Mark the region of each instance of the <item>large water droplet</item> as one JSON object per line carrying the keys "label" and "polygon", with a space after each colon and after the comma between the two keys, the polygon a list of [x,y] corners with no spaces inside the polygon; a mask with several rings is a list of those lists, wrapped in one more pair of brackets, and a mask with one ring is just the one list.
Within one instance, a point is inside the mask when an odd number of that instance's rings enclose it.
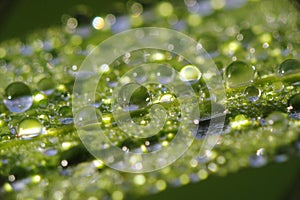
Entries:
{"label": "large water droplet", "polygon": [[17,136],[23,139],[31,139],[29,138],[35,137],[39,135],[43,132],[43,126],[37,119],[33,118],[27,118],[20,122],[20,123],[18,127]]}
{"label": "large water droplet", "polygon": [[63,124],[69,124],[73,123],[73,116],[72,109],[68,106],[62,106],[59,110],[59,114],[61,118],[60,119],[59,121]]}
{"label": "large water droplet", "polygon": [[39,90],[46,95],[49,95],[53,93],[54,92],[55,84],[51,78],[44,78],[40,80],[37,85]]}
{"label": "large water droplet", "polygon": [[7,86],[7,87],[5,90],[5,96],[4,103],[8,109],[12,112],[14,112],[19,113],[24,112],[30,108],[33,102],[33,96],[32,96],[30,88],[25,84],[21,82],[14,82]]}
{"label": "large water droplet", "polygon": [[241,85],[243,85],[250,82],[254,79],[254,73],[255,71],[253,67],[249,66],[245,63],[241,61],[234,61],[236,62],[232,62],[226,69],[225,76],[227,83],[227,85],[231,87],[235,87]]}
{"label": "large water droplet", "polygon": [[300,72],[300,61],[299,61],[295,59],[288,59],[284,61],[280,64],[279,69],[279,73],[281,76],[291,74],[298,72]]}
{"label": "large water droplet", "polygon": [[187,65],[181,69],[180,72],[180,79],[183,81],[188,82],[192,84],[196,83],[201,78],[202,74],[197,67],[196,67],[192,65]]}
{"label": "large water droplet", "polygon": [[294,95],[289,99],[288,103],[289,107],[288,108],[291,112],[291,117],[296,119],[300,119],[300,93]]}
{"label": "large water droplet", "polygon": [[254,86],[250,86],[246,88],[244,92],[245,95],[249,101],[253,102],[257,101],[260,97],[261,96],[261,92],[260,89]]}

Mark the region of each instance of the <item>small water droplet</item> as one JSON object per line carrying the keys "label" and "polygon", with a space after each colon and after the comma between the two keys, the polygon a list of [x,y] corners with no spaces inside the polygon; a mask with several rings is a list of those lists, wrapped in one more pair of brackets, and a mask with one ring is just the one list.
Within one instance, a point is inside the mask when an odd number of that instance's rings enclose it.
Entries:
{"label": "small water droplet", "polygon": [[174,70],[170,67],[169,67],[162,65],[158,67],[158,69],[157,74],[156,72],[158,82],[160,82],[162,84],[166,84],[172,82],[174,79],[175,74]]}
{"label": "small water droplet", "polygon": [[231,87],[235,87],[241,85],[243,85],[252,81],[253,81],[254,77],[254,73],[255,71],[253,67],[249,66],[244,62],[240,61],[237,61],[233,62],[227,67],[225,72],[225,76],[227,83],[227,85]]}
{"label": "small water droplet", "polygon": [[170,103],[174,101],[175,97],[171,94],[165,94],[161,96],[159,100],[161,103]]}
{"label": "small water droplet", "polygon": [[33,101],[33,96],[32,96],[30,88],[25,84],[21,82],[14,82],[7,86],[7,87],[5,90],[5,96],[4,103],[8,109],[12,112],[19,113],[27,111],[32,105]]}
{"label": "small water droplet", "polygon": [[58,152],[58,150],[54,149],[48,149],[43,152],[46,156],[53,156],[57,154]]}
{"label": "small water droplet", "polygon": [[300,71],[300,61],[299,61],[295,59],[288,59],[284,61],[280,64],[279,69],[279,75],[283,76],[284,75],[292,74]]}
{"label": "small water droplet", "polygon": [[39,90],[44,94],[46,95],[50,95],[54,92],[55,84],[51,78],[44,78],[40,80],[37,85]]}
{"label": "small water droplet", "polygon": [[300,93],[294,95],[289,99],[288,103],[289,107],[289,111],[291,112],[290,116],[293,118],[298,119],[300,119]]}
{"label": "small water droplet", "polygon": [[273,82],[271,86],[275,92],[281,92],[284,88],[284,84],[280,81],[276,81],[278,82]]}
{"label": "small water droplet", "polygon": [[260,167],[264,166],[267,162],[267,160],[265,156],[260,154],[257,154],[258,152],[256,154],[256,155],[250,157],[249,162],[250,166],[257,168]]}
{"label": "small water droplet", "polygon": [[20,122],[18,129],[17,136],[23,139],[31,139],[29,138],[35,137],[39,135],[43,132],[43,125],[37,119],[33,118],[27,118]]}
{"label": "small water droplet", "polygon": [[193,84],[197,82],[198,82],[202,75],[202,74],[197,67],[196,67],[192,65],[187,65],[181,69],[180,72],[180,79],[185,82],[189,82],[189,83]]}
{"label": "small water droplet", "polygon": [[146,81],[147,80],[147,76],[143,68],[136,68],[132,74],[135,81],[139,83],[142,83]]}
{"label": "small water droplet", "polygon": [[246,88],[244,92],[244,93],[248,100],[252,102],[256,102],[259,99],[261,95],[261,93],[260,89],[254,86],[250,86]]}
{"label": "small water droplet", "polygon": [[70,98],[70,93],[68,92],[63,92],[61,95],[61,99],[65,101],[68,101]]}
{"label": "small water droplet", "polygon": [[114,70],[113,72],[111,72],[105,76],[105,80],[107,85],[110,87],[115,87],[117,85],[118,81],[118,77],[116,73],[115,72]]}

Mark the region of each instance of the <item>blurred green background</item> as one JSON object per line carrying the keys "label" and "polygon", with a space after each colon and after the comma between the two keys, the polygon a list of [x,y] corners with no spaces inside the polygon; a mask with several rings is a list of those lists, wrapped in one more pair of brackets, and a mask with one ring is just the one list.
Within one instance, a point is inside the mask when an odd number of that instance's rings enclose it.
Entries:
{"label": "blurred green background", "polygon": [[[172,188],[158,194],[140,198],[144,200],[161,199],[217,199],[246,200],[250,199],[275,200],[300,200],[300,161],[299,157],[294,157],[283,163],[272,163],[264,167],[256,169],[253,168],[243,169],[234,174],[230,174],[225,177],[209,177],[208,180],[178,188]],[[61,15],[66,14],[79,16],[82,20],[86,20],[94,15],[98,15],[110,13],[119,14],[126,12],[126,1],[117,1],[113,0],[107,1],[103,1],[89,0],[91,1],[69,0],[62,1],[56,0],[2,0],[0,3],[0,41],[15,38],[19,38],[23,39],[31,32],[53,26],[61,26]],[[145,0],[141,2],[146,10],[158,1]],[[86,11],[81,10],[83,4]]]}

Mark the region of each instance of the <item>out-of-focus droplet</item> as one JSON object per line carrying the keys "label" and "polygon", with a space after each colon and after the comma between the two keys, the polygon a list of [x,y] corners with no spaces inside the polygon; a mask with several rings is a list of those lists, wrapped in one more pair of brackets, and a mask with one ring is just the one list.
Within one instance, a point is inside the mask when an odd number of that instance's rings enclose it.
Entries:
{"label": "out-of-focus droplet", "polygon": [[92,22],[92,25],[95,29],[100,30],[104,27],[105,23],[103,18],[99,17],[95,17]]}
{"label": "out-of-focus droplet", "polygon": [[288,103],[289,107],[288,108],[291,113],[291,117],[296,119],[300,119],[300,93],[294,95],[289,99]]}
{"label": "out-of-focus droplet", "polygon": [[241,114],[237,115],[233,120],[232,118],[230,125],[231,123],[231,128],[234,129],[240,129],[244,127],[244,126],[248,126],[250,124],[250,120],[247,119],[245,115]]}
{"label": "out-of-focus droplet", "polygon": [[172,15],[173,13],[173,7],[171,3],[167,2],[162,2],[158,5],[157,9],[158,13],[162,16],[164,17],[168,17]]}
{"label": "out-of-focus droplet", "polygon": [[256,102],[260,97],[261,96],[261,92],[260,89],[254,86],[250,86],[246,88],[244,92],[245,95],[248,100],[252,102]]}
{"label": "out-of-focus droplet", "polygon": [[288,59],[284,61],[280,64],[279,69],[279,74],[282,76],[295,73],[298,72],[300,72],[300,61],[299,61],[295,59]]}
{"label": "out-of-focus droplet", "polygon": [[30,89],[25,83],[21,82],[14,82],[7,86],[7,87],[5,90],[5,96],[4,103],[8,109],[12,112],[19,113],[27,111],[32,105],[33,101],[33,97]]}
{"label": "out-of-focus droplet", "polygon": [[198,82],[202,75],[202,74],[197,67],[196,67],[192,65],[187,65],[181,69],[180,72],[180,79],[185,82],[189,82],[189,83],[193,84],[197,82]]}
{"label": "out-of-focus droplet", "polygon": [[244,62],[240,61],[234,61],[236,62],[232,62],[226,69],[225,74],[226,81],[228,86],[231,87],[235,87],[241,85],[243,85],[252,81],[253,81],[255,71],[253,67],[249,66]]}
{"label": "out-of-focus droplet", "polygon": [[257,150],[255,155],[251,156],[249,160],[250,167],[251,166],[256,168],[264,166],[267,162],[267,159],[265,155],[264,156],[265,152],[263,148],[261,148]]}
{"label": "out-of-focus droplet", "polygon": [[58,152],[58,150],[54,149],[48,149],[43,152],[46,156],[53,156],[57,154]]}
{"label": "out-of-focus droplet", "polygon": [[174,70],[170,67],[163,66],[159,66],[158,69],[157,73],[156,74],[158,82],[160,82],[162,84],[166,84],[172,82],[174,79],[175,74]]}
{"label": "out-of-focus droplet", "polygon": [[273,112],[267,116],[266,120],[266,124],[270,126],[272,132],[277,133],[284,133],[284,131],[287,127],[288,125],[288,121],[285,115],[282,113],[278,111],[275,111]]}
{"label": "out-of-focus droplet", "polygon": [[39,135],[43,132],[43,125],[37,119],[33,118],[27,118],[20,122],[19,126],[18,127],[17,136],[23,139],[29,139],[35,137]]}
{"label": "out-of-focus droplet", "polygon": [[37,85],[39,90],[44,94],[46,95],[50,95],[54,92],[55,84],[51,78],[44,78],[40,80]]}

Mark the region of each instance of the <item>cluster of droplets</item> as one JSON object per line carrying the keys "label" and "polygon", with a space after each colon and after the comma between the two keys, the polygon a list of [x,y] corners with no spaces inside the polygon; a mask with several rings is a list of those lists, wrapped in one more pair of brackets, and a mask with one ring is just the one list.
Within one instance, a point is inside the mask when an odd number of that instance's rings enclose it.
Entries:
{"label": "cluster of droplets", "polygon": [[[32,90],[30,85],[24,82],[18,81],[10,83],[5,89],[3,97],[2,117],[9,120],[3,120],[6,126],[10,127],[11,133],[19,138],[24,139],[32,138],[47,132],[46,128],[54,127],[60,124],[64,125],[73,123],[72,113],[69,101],[70,95],[65,89],[64,86],[56,87],[55,84],[51,78],[43,78],[32,87],[37,89]],[[57,103],[58,107],[54,104]]]}
{"label": "cluster of droplets", "polygon": [[[279,25],[284,30],[290,30],[289,25],[294,22],[293,13],[286,10],[277,18],[269,11],[263,14],[263,19],[267,19],[268,23],[264,24],[254,8],[251,20],[241,24],[241,29],[236,26],[236,21],[241,21],[238,16],[231,17],[230,13],[218,18],[218,23],[212,23],[208,16],[216,10],[221,13],[223,8],[231,9],[242,5],[245,1],[204,1],[184,0],[188,12],[181,16],[176,6],[168,2],[159,2],[149,14],[142,4],[130,1],[126,7],[130,15],[120,16],[111,14],[91,17],[88,10],[80,8],[79,14],[62,16],[62,20],[65,27],[65,32],[55,29],[48,30],[45,37],[38,33],[31,36],[26,44],[17,41],[13,44],[8,43],[0,48],[0,62],[1,84],[7,87],[3,90],[0,121],[1,131],[6,131],[6,125],[10,130],[10,136],[15,134],[20,138],[29,139],[45,133],[46,137],[41,137],[36,140],[24,141],[23,145],[10,147],[2,151],[0,164],[3,174],[8,175],[8,182],[3,185],[5,192],[23,191],[22,195],[32,198],[32,194],[39,193],[47,187],[52,187],[54,199],[61,199],[71,187],[70,198],[80,198],[78,191],[89,191],[90,200],[96,198],[92,196],[93,186],[98,185],[95,195],[120,200],[128,189],[128,185],[135,187],[135,192],[155,192],[165,190],[169,185],[178,186],[205,179],[211,174],[225,175],[249,164],[254,167],[264,166],[270,159],[274,149],[294,142],[298,136],[295,132],[300,115],[299,64],[297,49],[297,32],[276,30]],[[88,79],[92,74],[86,73],[78,73],[78,66],[87,54],[97,45],[99,35],[119,32],[132,27],[137,27],[151,24],[168,27],[188,32],[200,41],[202,45],[215,60],[217,66],[223,74],[228,95],[227,110],[229,121],[225,131],[215,149],[207,154],[206,160],[195,158],[193,150],[183,159],[178,161],[178,165],[168,167],[159,172],[150,175],[144,174],[124,175],[112,170],[102,170],[105,164],[99,160],[92,160],[71,133],[73,129],[64,129],[73,123],[70,89],[74,78]],[[166,120],[165,134],[161,134],[156,138],[148,138],[133,145],[114,129],[115,125],[111,110],[111,95],[121,76],[134,62],[134,54],[126,53],[120,62],[120,71],[111,69],[108,65],[99,66],[106,76],[105,81],[97,86],[104,92],[95,94],[96,101],[91,105],[102,111],[101,123],[108,130],[107,135],[114,141],[121,141],[117,144],[124,151],[148,152],[155,151],[169,144],[175,136],[174,131],[178,128],[176,120]],[[138,71],[132,76],[139,88],[131,97],[129,104],[125,103],[124,108],[133,111],[132,116],[136,116],[136,123],[147,124],[147,116],[139,114],[139,110],[147,109],[149,105],[156,103],[162,104],[167,108],[176,104],[176,96],[162,85],[174,81],[174,72],[163,69],[155,74],[160,85],[145,87],[141,85],[147,76],[146,72]],[[178,71],[182,80],[191,83],[194,89],[200,93],[199,100],[213,100],[199,82],[204,75],[195,67],[187,63],[181,62]],[[42,173],[39,169],[48,166],[60,172],[51,174],[52,179],[42,175],[33,175],[20,181],[16,172],[11,168],[19,161],[20,152],[27,158],[22,161],[24,169],[32,173]],[[142,57],[147,61],[158,62],[162,61],[172,62],[169,54],[162,52],[151,53],[145,52]],[[199,125],[199,132],[206,132],[205,126],[211,118],[197,119],[193,122]],[[274,160],[281,162],[287,158],[280,151]],[[273,8],[271,2],[265,2],[260,5],[263,9]],[[91,26],[82,26],[81,22],[87,17]],[[201,33],[197,30],[199,26],[206,27]],[[82,113],[78,117],[84,119],[88,113]],[[91,42],[87,45],[83,42],[86,38]],[[204,103],[201,108],[210,109]],[[174,116],[179,113],[170,110]],[[1,141],[5,138],[1,132]],[[177,61],[181,58],[173,56]],[[228,62],[233,62],[225,68]],[[240,2],[231,4],[227,2]],[[288,21],[285,16],[290,16]],[[20,71],[17,66],[22,66]]]}

